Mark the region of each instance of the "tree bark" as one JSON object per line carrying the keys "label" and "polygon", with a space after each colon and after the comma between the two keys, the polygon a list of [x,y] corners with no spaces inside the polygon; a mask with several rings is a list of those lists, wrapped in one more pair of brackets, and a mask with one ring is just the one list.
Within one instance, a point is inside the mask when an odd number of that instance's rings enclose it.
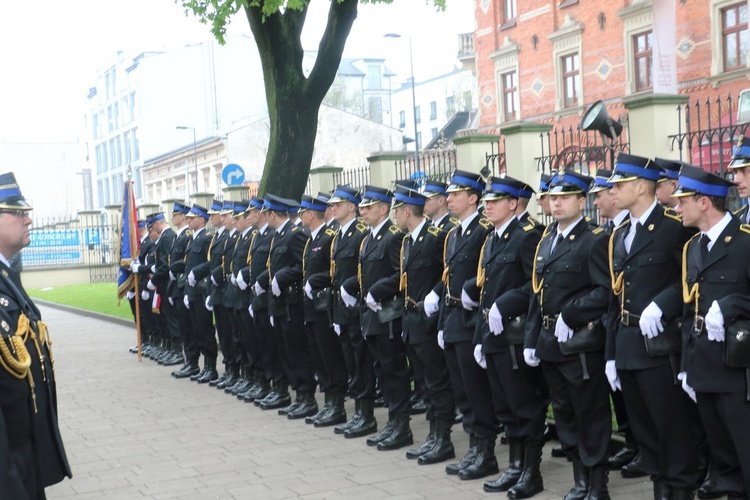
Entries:
{"label": "tree bark", "polygon": [[327,26],[320,42],[317,58],[309,77],[305,78],[302,69],[303,52],[300,37],[307,11],[306,7],[300,11],[290,10],[275,13],[263,19],[260,7],[249,7],[245,9],[250,26],[258,47],[264,74],[264,80],[270,123],[269,145],[259,190],[260,194],[271,193],[280,196],[299,200],[306,187],[312,159],[317,129],[318,113],[323,99],[333,82],[340,63],[345,43],[357,14],[357,0],[330,0],[330,5]]}

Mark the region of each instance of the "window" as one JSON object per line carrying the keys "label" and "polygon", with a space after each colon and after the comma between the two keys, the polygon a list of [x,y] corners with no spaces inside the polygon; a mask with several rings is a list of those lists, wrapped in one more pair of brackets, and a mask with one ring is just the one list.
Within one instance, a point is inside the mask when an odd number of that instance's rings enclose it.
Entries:
{"label": "window", "polygon": [[382,111],[382,102],[380,97],[368,97],[368,109],[367,111],[369,119],[378,123],[382,123],[383,114]]}
{"label": "window", "polygon": [[368,89],[381,89],[381,69],[379,65],[368,65],[367,69]]}
{"label": "window", "polygon": [[745,66],[748,54],[748,46],[750,43],[750,39],[748,35],[748,7],[747,2],[742,2],[722,9],[721,10],[722,32],[723,64],[724,71],[728,71],[740,68]]}
{"label": "window", "polygon": [[563,107],[567,108],[577,106],[580,93],[580,76],[579,57],[578,53],[566,55],[561,57],[562,76],[563,88]]}
{"label": "window", "polygon": [[503,98],[503,111],[505,121],[517,120],[518,85],[516,71],[512,71],[501,75]]}
{"label": "window", "polygon": [[652,31],[641,33],[633,36],[633,51],[634,65],[635,87],[636,91],[640,91],[652,88],[652,69],[653,65],[652,48]]}
{"label": "window", "polygon": [[448,116],[448,117],[452,117],[455,113],[456,112],[455,105],[455,96],[448,96],[446,99],[446,112]]}
{"label": "window", "polygon": [[108,132],[112,132],[114,129],[114,118],[112,106],[111,105],[107,107]]}
{"label": "window", "polygon": [[432,101],[430,104],[430,120],[436,120],[437,118],[437,108],[436,101]]}
{"label": "window", "polygon": [[422,136],[421,132],[417,132],[417,135],[415,148],[420,149],[422,145]]}
{"label": "window", "polygon": [[129,96],[129,100],[130,114],[131,120],[135,120],[137,117],[137,110],[135,106],[135,93],[131,93]]}
{"label": "window", "polygon": [[119,108],[119,103],[115,101],[112,107],[113,111],[113,118],[115,130],[116,129],[120,127]]}
{"label": "window", "polygon": [[504,11],[503,9],[504,16],[503,21],[504,19],[504,25],[515,21],[516,15],[516,0],[504,0]]}
{"label": "window", "polygon": [[399,111],[399,128],[405,128],[405,111],[401,110],[403,111]]}
{"label": "window", "polygon": [[115,149],[116,165],[118,166],[122,166],[121,140],[120,136],[116,136],[118,137],[115,137]]}
{"label": "window", "polygon": [[94,113],[92,116],[92,129],[93,137],[95,140],[99,138],[99,118],[98,114]]}
{"label": "window", "polygon": [[124,159],[124,164],[129,165],[131,161],[130,133],[126,131],[123,135],[123,142],[122,147]]}
{"label": "window", "polygon": [[115,142],[114,138],[109,140],[109,164],[112,169],[116,168],[118,166],[117,159],[117,155],[115,151]]}
{"label": "window", "polygon": [[431,139],[433,139],[437,136],[438,132],[438,128],[436,127],[432,128],[431,129]]}
{"label": "window", "polygon": [[415,118],[416,124],[420,124],[421,122],[421,110],[420,106],[417,106],[415,109]]}
{"label": "window", "polygon": [[139,143],[136,132],[136,129],[133,129],[132,132],[132,160],[136,161],[140,159],[139,150]]}

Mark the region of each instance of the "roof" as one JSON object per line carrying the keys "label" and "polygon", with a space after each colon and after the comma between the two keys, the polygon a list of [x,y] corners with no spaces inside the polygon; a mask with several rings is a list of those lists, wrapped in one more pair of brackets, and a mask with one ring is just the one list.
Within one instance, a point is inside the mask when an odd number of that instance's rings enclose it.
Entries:
{"label": "roof", "polygon": [[477,123],[479,113],[477,109],[473,109],[466,111],[460,111],[455,113],[448,121],[438,133],[423,149],[427,150],[443,148],[452,145],[452,141],[456,137],[459,130],[475,128]]}

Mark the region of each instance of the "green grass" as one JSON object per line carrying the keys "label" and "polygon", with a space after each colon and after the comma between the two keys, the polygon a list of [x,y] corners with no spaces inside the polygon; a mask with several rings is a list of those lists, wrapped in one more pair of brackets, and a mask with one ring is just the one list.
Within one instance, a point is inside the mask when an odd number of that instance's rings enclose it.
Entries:
{"label": "green grass", "polygon": [[26,291],[33,298],[39,298],[50,302],[62,304],[100,313],[132,320],[132,314],[127,300],[123,299],[118,308],[117,301],[117,283],[100,283],[98,284],[72,285],[57,287],[51,287],[40,289],[30,289]]}

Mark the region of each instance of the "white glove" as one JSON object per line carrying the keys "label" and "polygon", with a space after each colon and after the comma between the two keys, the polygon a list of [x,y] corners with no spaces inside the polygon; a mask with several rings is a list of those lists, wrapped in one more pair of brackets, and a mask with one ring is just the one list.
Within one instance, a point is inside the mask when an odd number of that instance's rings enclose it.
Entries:
{"label": "white glove", "polygon": [[725,342],[725,337],[724,318],[719,305],[717,301],[714,300],[705,316],[705,324],[707,332],[708,341],[721,342]]}
{"label": "white glove", "polygon": [[606,361],[605,368],[605,373],[607,378],[613,393],[617,390],[622,390],[620,381],[617,372],[614,360]]}
{"label": "white glove", "polygon": [[478,365],[484,369],[487,369],[487,366],[485,356],[483,352],[482,351],[482,345],[480,344],[475,346],[474,351],[474,358]]}
{"label": "white glove", "polygon": [[236,276],[232,274],[230,278],[230,281],[233,286],[236,286],[237,284],[236,280]]}
{"label": "white glove", "polygon": [[273,328],[275,325],[274,319],[273,315],[269,315],[270,326],[271,325]]}
{"label": "white glove", "polygon": [[693,401],[697,403],[697,400],[695,391],[692,387],[688,385],[687,380],[686,372],[681,372],[678,374],[678,378],[682,383],[682,388]]}
{"label": "white glove", "polygon": [[170,281],[176,281],[176,277],[171,270],[170,272],[169,270],[169,277]]}
{"label": "white glove", "polygon": [[438,312],[439,308],[440,297],[432,290],[424,299],[424,308],[426,316],[429,317]]}
{"label": "white glove", "polygon": [[193,271],[191,271],[188,276],[187,279],[188,285],[192,287],[194,287],[196,284],[196,280]]}
{"label": "white glove", "polygon": [[350,295],[345,289],[343,285],[340,287],[340,291],[342,300],[347,307],[354,307],[356,304],[356,299],[355,297]]}
{"label": "white glove", "polygon": [[156,266],[154,265],[152,265],[150,269],[152,274],[155,273],[156,273]]}
{"label": "white glove", "polygon": [[438,331],[437,342],[440,348],[444,350],[445,349],[444,340],[444,331],[442,330]]}
{"label": "white glove", "polygon": [[496,335],[501,335],[504,329],[502,315],[496,305],[494,303],[490,310],[488,317],[489,328],[490,332]]}
{"label": "white glove", "polygon": [[173,306],[174,306],[174,301],[172,297],[169,297],[168,300],[170,305]]}
{"label": "white glove", "polygon": [[129,291],[126,293],[126,297],[128,300],[132,300],[135,296],[135,295],[134,291]]}
{"label": "white glove", "polygon": [[149,294],[148,290],[143,290],[140,295],[141,295],[142,300],[145,300],[143,301],[149,300]]}
{"label": "white glove", "polygon": [[468,294],[465,290],[462,289],[462,293],[461,298],[463,308],[467,310],[472,310],[478,306],[478,302],[474,301]]}
{"label": "white glove", "polygon": [[205,301],[205,306],[208,311],[213,311],[214,309],[214,308],[210,303],[210,297],[207,297]]}
{"label": "white glove", "polygon": [[215,279],[213,275],[211,277],[211,282],[214,286],[218,286],[218,284]]}
{"label": "white glove", "polygon": [[140,264],[136,261],[131,261],[130,270],[133,273],[138,273],[140,266]]}
{"label": "white glove", "polygon": [[265,291],[259,283],[257,280],[253,286],[253,288],[257,296],[259,296],[266,292]]}
{"label": "white glove", "polygon": [[271,286],[273,295],[277,297],[281,295],[281,290],[277,281],[276,277],[274,277],[271,283]]}
{"label": "white glove", "polygon": [[251,304],[248,308],[248,311],[252,319],[253,318],[254,320],[254,313],[252,305]]}
{"label": "white glove", "polygon": [[186,294],[183,299],[183,304],[184,302],[185,307],[189,309],[190,307],[190,303],[189,298]]}
{"label": "white glove", "polygon": [[248,285],[245,281],[243,276],[241,272],[237,272],[236,282],[237,286],[243,291],[247,289]]}
{"label": "white glove", "polygon": [[555,328],[555,336],[560,344],[568,341],[572,336],[574,332],[565,322],[563,318],[561,313],[558,317]]}
{"label": "white glove", "polygon": [[376,311],[382,310],[382,305],[375,301],[374,297],[369,292],[366,298],[366,305],[374,312],[378,312]]}
{"label": "white glove", "polygon": [[341,335],[341,326],[338,324],[334,323],[333,326],[334,331],[338,337],[339,336]]}
{"label": "white glove", "polygon": [[651,339],[659,335],[664,329],[661,320],[662,316],[662,312],[658,305],[652,302],[643,310],[639,321],[639,325],[642,335]]}
{"label": "white glove", "polygon": [[156,288],[152,281],[153,280],[149,280],[147,284],[147,289],[152,291],[156,290]]}
{"label": "white glove", "polygon": [[527,365],[531,367],[536,367],[540,364],[540,360],[536,355],[536,349],[530,348],[525,348],[523,351],[524,360]]}
{"label": "white glove", "polygon": [[304,288],[304,292],[307,297],[311,300],[313,299],[312,292],[312,288],[308,280],[305,284]]}

